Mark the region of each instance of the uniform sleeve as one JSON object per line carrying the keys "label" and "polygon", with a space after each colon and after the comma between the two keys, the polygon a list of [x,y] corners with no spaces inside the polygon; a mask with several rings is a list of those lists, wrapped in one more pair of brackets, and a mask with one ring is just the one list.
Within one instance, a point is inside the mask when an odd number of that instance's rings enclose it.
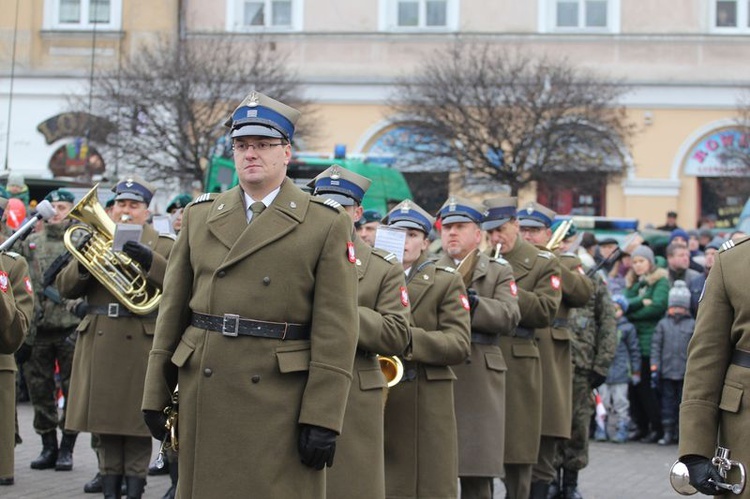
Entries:
{"label": "uniform sleeve", "polygon": [[706,457],[713,457],[717,441],[719,417],[719,403],[723,391],[725,374],[734,349],[731,338],[731,333],[735,317],[735,311],[726,288],[725,279],[739,277],[725,274],[722,254],[718,254],[707,280],[703,298],[701,302],[695,330],[689,346],[680,414],[679,456],[694,454]]}
{"label": "uniform sleeve", "polygon": [[571,255],[564,255],[560,257],[560,265],[561,271],[563,300],[568,307],[573,308],[586,306],[594,291],[593,281],[586,276],[579,258]]}
{"label": "uniform sleeve", "polygon": [[[402,298],[407,296],[404,274],[400,266],[387,263],[387,271],[382,280],[374,310],[363,306],[358,306],[359,314],[359,348],[382,355],[401,355],[409,344],[410,335],[409,330],[409,310],[408,299]],[[373,255],[372,258],[380,258]]]}
{"label": "uniform sleeve", "polygon": [[606,375],[614,357],[617,345],[617,324],[614,307],[612,303],[611,296],[604,281],[598,275],[593,278],[597,280],[594,284],[595,290],[595,307],[596,335],[596,349],[595,356],[593,360],[592,369],[596,372],[602,375]]}
{"label": "uniform sleeve", "polygon": [[9,267],[7,278],[9,282],[6,290],[0,290],[0,353],[9,354],[15,352],[22,343],[28,331],[33,314],[34,305],[33,292],[27,264],[23,257],[19,257],[11,263],[7,262]]}
{"label": "uniform sleeve", "polygon": [[450,279],[441,300],[437,301],[437,318],[438,330],[432,331],[417,327],[411,327],[412,345],[409,360],[440,366],[453,365],[463,362],[470,355],[470,318],[469,311],[462,305],[462,295],[465,295],[465,287],[459,274],[450,274]]}
{"label": "uniform sleeve", "polygon": [[532,291],[528,291],[519,288],[518,293],[519,306],[521,315],[519,325],[528,328],[542,328],[550,326],[554,319],[561,302],[562,294],[560,285],[557,290],[552,286],[553,279],[560,280],[560,266],[557,259],[546,259],[538,256],[537,260],[541,268]]}
{"label": "uniform sleeve", "polygon": [[355,267],[346,257],[346,249],[351,233],[351,218],[341,211],[332,223],[321,251],[316,269],[311,328],[311,357],[308,380],[303,394],[299,423],[321,426],[340,433],[352,377],[351,373],[357,344],[359,324],[357,297],[358,280]]}
{"label": "uniform sleeve", "polygon": [[482,286],[479,296],[479,300],[471,321],[471,330],[485,334],[508,335],[514,331],[520,319],[520,311],[518,303],[517,288],[511,267],[494,263],[490,264],[498,270],[498,276],[493,285],[492,294],[484,297],[482,293],[486,287]]}
{"label": "uniform sleeve", "polygon": [[79,263],[74,257],[62,270],[56,277],[55,284],[61,296],[70,299],[75,299],[84,296],[91,280],[94,279],[90,274],[81,274],[79,271]]}
{"label": "uniform sleeve", "polygon": [[189,232],[190,209],[185,209],[183,216],[183,223],[181,233],[172,247],[165,271],[163,293],[156,322],[153,344],[150,352],[144,387],[142,410],[161,410],[169,404],[171,395],[177,383],[178,367],[171,362],[171,358],[191,318],[189,304],[192,295],[193,271],[190,261]]}

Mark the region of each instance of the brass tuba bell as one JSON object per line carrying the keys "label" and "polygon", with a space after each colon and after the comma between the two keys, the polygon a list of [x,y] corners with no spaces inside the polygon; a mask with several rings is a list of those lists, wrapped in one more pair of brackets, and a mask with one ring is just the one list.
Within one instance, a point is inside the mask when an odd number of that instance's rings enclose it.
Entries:
{"label": "brass tuba bell", "polygon": [[[729,459],[730,452],[728,448],[718,447],[715,455],[712,459],[712,463],[717,469],[720,475],[725,479],[729,470],[734,467],[738,468],[740,475],[740,479],[738,483],[719,482],[713,483],[716,487],[727,490],[733,494],[738,495],[742,494],[746,483],[746,473],[745,466],[740,462]],[[679,495],[692,495],[697,493],[697,489],[690,484],[690,480],[689,471],[686,465],[680,461],[676,461],[670,469],[669,478],[672,487]]]}
{"label": "brass tuba bell", "polygon": [[377,355],[381,371],[385,377],[389,388],[396,385],[402,378],[404,373],[403,362],[396,356],[385,356]]}
{"label": "brass tuba bell", "polygon": [[[109,217],[97,199],[97,183],[73,208],[67,216],[80,221],[83,225],[75,224],[68,228],[64,235],[64,245],[73,257],[79,262],[111,293],[127,308],[134,314],[143,315],[151,313],[158,307],[162,294],[160,289],[147,280],[146,273],[139,264],[123,253],[112,251],[113,240],[116,225]],[[78,243],[73,241],[83,241]]]}

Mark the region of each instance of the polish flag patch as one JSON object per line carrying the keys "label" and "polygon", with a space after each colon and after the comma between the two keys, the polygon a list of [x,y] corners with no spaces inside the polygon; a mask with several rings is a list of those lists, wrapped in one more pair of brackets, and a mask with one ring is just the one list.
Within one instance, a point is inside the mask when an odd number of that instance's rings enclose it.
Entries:
{"label": "polish flag patch", "polygon": [[33,287],[30,279],[28,276],[24,277],[24,282],[25,288],[28,294],[33,295]]}
{"label": "polish flag patch", "polygon": [[9,281],[8,274],[4,271],[0,271],[0,289],[3,293],[7,293],[9,285]]}
{"label": "polish flag patch", "polygon": [[409,298],[407,288],[403,286],[400,287],[400,292],[401,302],[404,307],[407,307],[409,304]]}
{"label": "polish flag patch", "polygon": [[515,281],[511,281],[510,284],[510,291],[512,295],[512,296],[516,297],[518,293],[518,289],[517,284]]}
{"label": "polish flag patch", "polygon": [[462,294],[460,296],[460,301],[462,305],[465,310],[470,311],[470,304],[467,296]]}
{"label": "polish flag patch", "polygon": [[350,263],[355,263],[356,259],[355,250],[353,242],[347,242],[347,256]]}
{"label": "polish flag patch", "polygon": [[560,283],[561,285],[560,277],[556,275],[552,275],[550,279],[552,288],[556,290],[560,290]]}

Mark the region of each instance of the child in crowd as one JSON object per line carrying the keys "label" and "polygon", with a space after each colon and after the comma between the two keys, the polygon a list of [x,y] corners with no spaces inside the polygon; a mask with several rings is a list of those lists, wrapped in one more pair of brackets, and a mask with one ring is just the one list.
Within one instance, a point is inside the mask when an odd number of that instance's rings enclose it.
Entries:
{"label": "child in crowd", "polygon": [[688,345],[695,328],[695,322],[690,313],[691,294],[685,282],[677,279],[669,293],[667,314],[657,325],[652,338],[651,355],[651,379],[661,394],[661,411],[664,434],[657,444],[666,445],[676,443],[678,434],[678,418],[686,366]]}
{"label": "child in crowd", "polygon": [[[616,423],[616,434],[610,440],[617,443],[625,443],[628,439],[629,415],[630,405],[628,395],[628,386],[631,381],[635,385],[641,382],[640,372],[641,358],[636,329],[625,317],[628,307],[628,300],[622,295],[618,294],[612,296],[617,322],[617,345],[615,355],[609,370],[606,382],[599,389],[603,402],[607,408],[608,414],[612,414]],[[597,428],[594,436],[596,441],[606,441],[608,437],[606,430]]]}

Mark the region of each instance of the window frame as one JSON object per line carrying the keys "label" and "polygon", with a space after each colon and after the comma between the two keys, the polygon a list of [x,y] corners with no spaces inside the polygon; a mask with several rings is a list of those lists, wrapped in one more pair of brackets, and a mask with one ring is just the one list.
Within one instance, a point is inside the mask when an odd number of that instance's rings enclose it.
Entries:
{"label": "window frame", "polygon": [[[282,26],[278,25],[271,25],[267,22],[262,26],[251,26],[238,23],[238,20],[242,19],[242,11],[245,2],[250,0],[228,0],[226,3],[226,25],[225,27],[227,32],[282,32],[301,31],[303,22],[303,12],[304,0],[288,0],[291,4],[291,24]],[[264,8],[271,12],[272,6],[274,0],[253,0],[251,1],[264,2]],[[266,16],[270,19],[271,16]]]}
{"label": "window frame", "polygon": [[88,21],[89,17],[89,10],[92,0],[81,0],[81,19],[86,22],[72,23],[63,23],[59,22],[59,17],[61,9],[61,0],[45,0],[44,5],[44,14],[43,27],[47,30],[76,31],[116,31],[121,30],[122,24],[122,0],[110,0],[110,23],[92,23]]}
{"label": "window frame", "polygon": [[580,26],[585,19],[585,11],[584,4],[586,0],[566,0],[578,3],[579,11],[579,25],[575,27],[558,27],[556,17],[558,0],[538,0],[538,27],[540,33],[551,33],[562,34],[567,33],[578,34],[582,33],[589,34],[618,34],[621,30],[621,0],[601,0],[606,2],[606,26],[602,27],[594,27]]}
{"label": "window frame", "polygon": [[380,31],[413,33],[416,32],[426,32],[430,33],[435,32],[441,33],[458,31],[459,25],[460,4],[461,0],[445,0],[446,4],[446,24],[443,26],[426,26],[426,4],[428,0],[410,0],[418,2],[420,15],[418,25],[416,26],[398,26],[398,7],[399,1],[410,1],[408,0],[379,0],[379,18],[378,27]]}
{"label": "window frame", "polygon": [[[734,1],[737,6],[737,17],[738,25],[731,27],[721,27],[717,26],[717,12],[718,0],[710,0],[709,5],[709,32],[716,34],[734,35],[741,34],[750,34],[750,1],[746,0],[721,0],[724,1]],[[745,26],[741,26],[743,18]]]}

